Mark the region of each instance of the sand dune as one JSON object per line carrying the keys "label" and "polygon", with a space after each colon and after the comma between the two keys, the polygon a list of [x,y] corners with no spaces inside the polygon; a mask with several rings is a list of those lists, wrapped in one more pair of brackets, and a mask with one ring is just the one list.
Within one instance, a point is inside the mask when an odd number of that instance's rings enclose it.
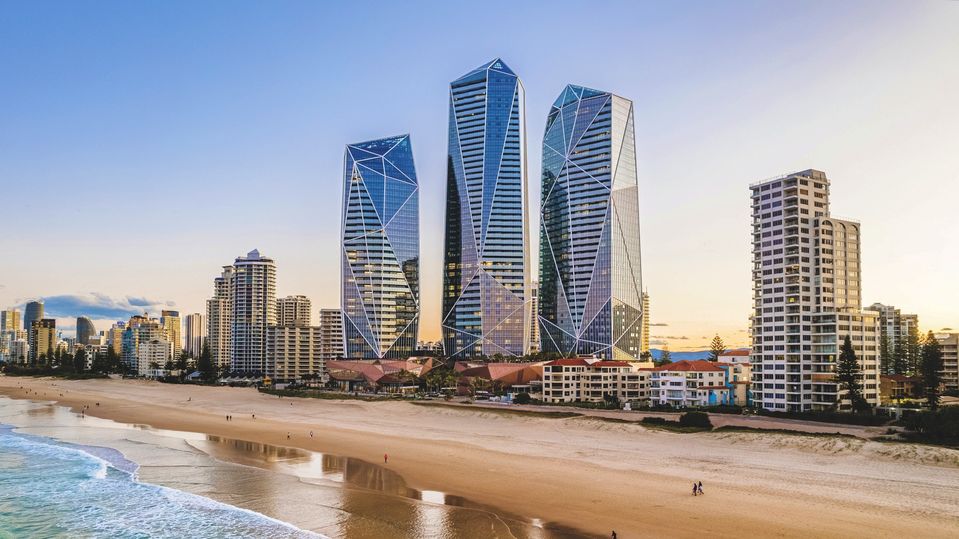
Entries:
{"label": "sand dune", "polygon": [[[513,513],[573,527],[604,537],[614,528],[621,537],[852,537],[954,537],[959,529],[959,451],[936,447],[871,441],[861,438],[742,432],[680,434],[594,417],[547,417],[506,414],[495,410],[412,405],[405,402],[373,402],[278,398],[243,389],[167,385],[141,381],[97,380],[72,382],[0,377],[0,393],[15,397],[28,397],[21,384],[46,398],[74,406],[102,402],[88,412],[120,421],[150,424],[159,428],[195,431],[352,456],[376,462],[389,452],[391,468],[403,475],[410,486],[463,496]],[[704,481],[705,497],[691,497],[688,486],[695,480]],[[851,427],[848,432],[863,435],[863,428]],[[226,423],[224,415],[233,414],[236,420]],[[311,429],[318,434],[312,441],[307,434]]]}

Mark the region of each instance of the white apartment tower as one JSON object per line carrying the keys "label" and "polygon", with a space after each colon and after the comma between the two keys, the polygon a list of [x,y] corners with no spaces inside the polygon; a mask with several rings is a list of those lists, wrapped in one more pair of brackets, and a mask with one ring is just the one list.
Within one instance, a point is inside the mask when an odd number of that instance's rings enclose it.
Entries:
{"label": "white apartment tower", "polygon": [[183,326],[185,337],[185,344],[184,349],[190,357],[197,358],[201,355],[202,351],[203,345],[207,337],[207,327],[203,315],[199,313],[187,314],[183,322]]}
{"label": "white apartment tower", "polygon": [[277,299],[277,325],[289,327],[303,327],[310,326],[312,322],[311,307],[311,301],[306,296],[300,295],[296,295],[283,298]]}
{"label": "white apartment tower", "polygon": [[531,318],[529,326],[530,330],[530,334],[529,338],[530,342],[529,349],[530,353],[536,353],[541,350],[540,335],[540,327],[538,318],[539,306],[539,283],[536,281],[532,281],[530,287],[530,297],[531,309],[530,307]]}
{"label": "white apartment tower", "polygon": [[273,259],[261,256],[256,248],[244,257],[239,257],[234,261],[231,295],[231,370],[250,373],[265,373],[267,365],[267,333],[269,326],[276,324],[276,267]]}
{"label": "white apartment tower", "polygon": [[214,278],[214,293],[213,298],[207,300],[207,341],[211,354],[212,362],[218,369],[231,366],[232,302],[232,295],[234,271],[233,266],[223,266],[221,276]]}
{"label": "white apartment tower", "polygon": [[320,309],[320,321],[321,341],[320,356],[323,361],[335,360],[343,358],[345,354],[345,347],[342,317],[342,311],[338,309]]}
{"label": "white apartment tower", "polygon": [[[750,185],[753,220],[753,289],[752,338],[753,388],[756,405],[772,411],[803,411],[832,409],[837,403],[839,392],[835,371],[840,349],[846,336],[850,338],[863,372],[864,395],[869,404],[879,405],[878,315],[861,310],[860,224],[856,222],[829,217],[829,180],[822,171],[806,170]],[[839,409],[850,409],[850,403],[844,399],[839,402]]]}

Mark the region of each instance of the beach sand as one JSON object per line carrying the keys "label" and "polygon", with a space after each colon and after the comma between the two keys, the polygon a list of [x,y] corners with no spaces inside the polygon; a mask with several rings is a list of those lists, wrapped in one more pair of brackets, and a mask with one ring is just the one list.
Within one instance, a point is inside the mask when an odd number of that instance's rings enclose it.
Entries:
{"label": "beach sand", "polygon": [[[245,388],[219,388],[125,380],[71,381],[0,376],[0,395],[50,401],[77,408],[88,405],[87,414],[123,422],[305,449],[382,464],[384,453],[390,456],[386,466],[400,475],[411,488],[444,492],[540,522],[578,529],[589,535],[606,537],[615,529],[620,539],[636,537],[851,537],[955,537],[959,531],[959,451],[922,445],[879,442],[852,437],[726,432],[683,434],[651,429],[598,416],[561,418],[514,414],[486,408],[417,405],[407,402],[376,402],[278,398]],[[691,482],[703,481],[705,496],[691,497]],[[868,436],[869,429],[851,428],[849,434]]]}

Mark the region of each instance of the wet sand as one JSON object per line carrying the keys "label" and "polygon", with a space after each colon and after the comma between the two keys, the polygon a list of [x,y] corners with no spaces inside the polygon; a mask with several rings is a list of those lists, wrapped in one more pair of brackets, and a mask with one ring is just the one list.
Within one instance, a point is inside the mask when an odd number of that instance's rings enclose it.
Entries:
{"label": "wet sand", "polygon": [[[951,537],[959,527],[959,451],[909,444],[893,444],[850,438],[741,433],[678,434],[586,417],[560,419],[500,413],[496,410],[418,406],[409,403],[283,399],[243,389],[182,386],[119,380],[66,381],[0,377],[0,393],[17,398],[51,399],[73,407],[90,405],[89,414],[124,422],[213,435],[198,442],[200,451],[235,462],[235,439],[265,446],[286,446],[332,455],[313,465],[322,477],[312,478],[283,474],[288,458],[277,458],[273,470],[247,466],[274,479],[253,479],[256,483],[284,482],[283,478],[324,483],[351,466],[345,457],[365,464],[353,468],[364,484],[329,487],[338,492],[351,489],[390,499],[385,508],[405,503],[446,511],[440,501],[464,500],[472,512],[517,520],[520,537],[607,536],[613,528],[621,537],[781,536],[786,537],[894,536]],[[302,519],[330,504],[323,499],[287,499],[284,486],[254,496],[267,515],[295,512]],[[382,536],[447,537],[478,535],[445,527],[401,526]],[[379,513],[383,522],[416,520],[422,509],[370,511],[379,501],[367,501],[353,514]],[[252,480],[232,481],[209,488],[241,507]],[[341,527],[328,529],[334,537],[374,537],[376,532]],[[703,480],[706,496],[692,497],[689,492],[693,480]],[[488,525],[481,536],[505,536],[514,532]],[[390,454],[389,464],[381,465],[384,453]]]}

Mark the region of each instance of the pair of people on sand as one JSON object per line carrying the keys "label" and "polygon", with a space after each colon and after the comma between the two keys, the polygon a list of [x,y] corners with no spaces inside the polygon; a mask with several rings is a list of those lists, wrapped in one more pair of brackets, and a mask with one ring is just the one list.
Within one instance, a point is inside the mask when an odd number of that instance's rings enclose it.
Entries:
{"label": "pair of people on sand", "polygon": [[692,486],[692,493],[694,496],[699,495],[703,495],[704,493],[702,487],[702,483],[700,480],[698,483],[694,482]]}

